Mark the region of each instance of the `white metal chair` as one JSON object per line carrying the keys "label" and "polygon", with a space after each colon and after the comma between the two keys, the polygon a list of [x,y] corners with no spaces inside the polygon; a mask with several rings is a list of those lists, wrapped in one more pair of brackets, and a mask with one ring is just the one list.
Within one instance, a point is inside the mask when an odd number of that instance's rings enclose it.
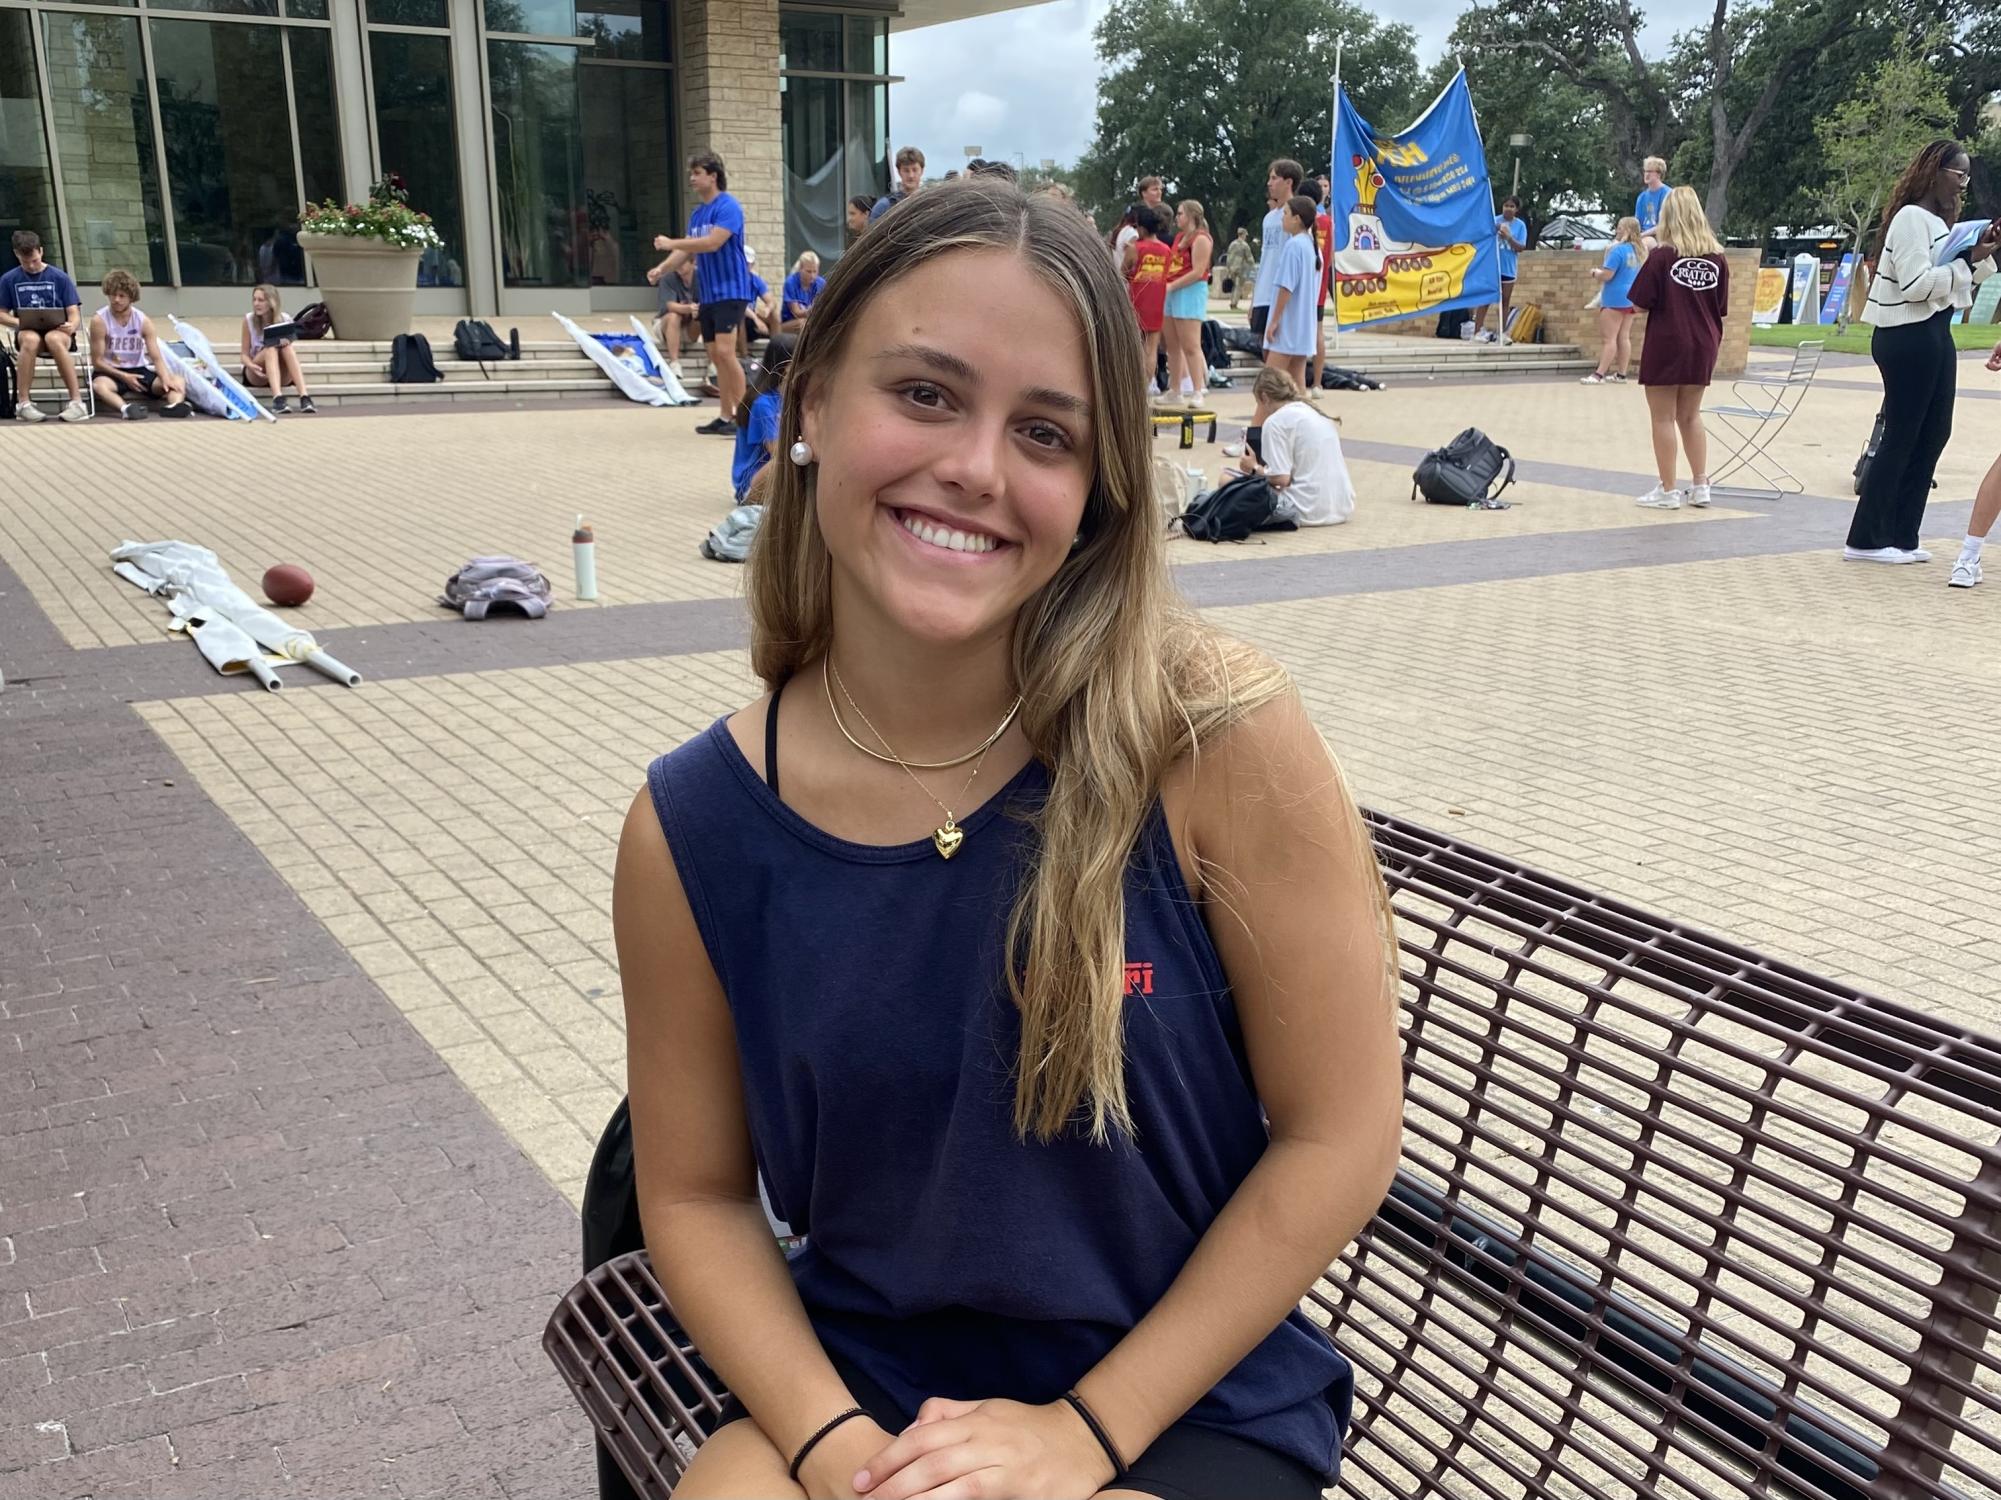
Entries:
{"label": "white metal chair", "polygon": [[[1825,349],[1824,339],[1798,344],[1790,367],[1783,376],[1742,378],[1733,382],[1734,404],[1704,407],[1702,414],[1724,430],[1717,442],[1730,450],[1720,463],[1711,464],[1712,491],[1751,498],[1776,500],[1787,494],[1803,494],[1805,484],[1771,452],[1771,445],[1799,409],[1815,377]],[[1752,474],[1763,483],[1757,486],[1723,483],[1731,474]]]}

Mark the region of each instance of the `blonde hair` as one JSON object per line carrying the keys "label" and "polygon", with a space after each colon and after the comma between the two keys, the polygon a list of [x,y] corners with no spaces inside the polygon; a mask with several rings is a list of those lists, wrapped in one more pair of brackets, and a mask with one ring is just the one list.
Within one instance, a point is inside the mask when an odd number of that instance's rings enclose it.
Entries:
{"label": "blonde hair", "polygon": [[1304,399],[1303,393],[1287,372],[1272,366],[1266,366],[1259,369],[1253,381],[1252,394],[1257,401],[1273,405]]}
{"label": "blonde hair", "polygon": [[1668,164],[1663,158],[1656,156],[1649,156],[1642,163],[1642,172],[1651,171],[1665,176]]}
{"label": "blonde hair", "polygon": [[1708,220],[1699,198],[1692,187],[1680,186],[1671,191],[1663,208],[1656,236],[1659,244],[1672,245],[1678,254],[1685,257],[1720,256],[1723,248]]}
{"label": "blonde hair", "polygon": [[[282,304],[276,287],[267,283],[260,283],[253,287],[253,310],[251,315],[254,326],[261,331],[275,322],[283,321]],[[255,296],[261,292],[266,299],[266,313],[260,319],[254,311]]]}
{"label": "blonde hair", "polygon": [[1637,258],[1636,264],[1643,265],[1649,253],[1638,217],[1628,215],[1618,220],[1615,229],[1614,242],[1631,245],[1635,249]]}
{"label": "blonde hair", "polygon": [[[911,271],[942,256],[969,251],[1013,253],[1073,311],[1091,377],[1093,473],[1075,548],[1013,623],[1012,668],[1026,741],[1050,774],[1048,796],[1028,818],[1031,859],[1007,928],[1008,986],[1021,1021],[1013,1116],[1018,1135],[1048,1141],[1082,1118],[1094,1143],[1134,1130],[1124,1073],[1126,879],[1166,771],[1256,708],[1293,691],[1288,675],[1266,656],[1203,625],[1168,582],[1154,499],[1140,345],[1125,288],[1089,222],[1061,200],[987,176],[928,188],[879,221],[836,266],[797,347],[784,394],[778,452],[798,441],[811,391],[836,378],[839,360],[869,302]],[[770,464],[765,512],[747,569],[753,669],[773,692],[832,646],[831,563],[816,511],[816,465]],[[1369,842],[1351,808],[1357,846],[1368,861]],[[1388,933],[1386,896],[1378,913]]]}
{"label": "blonde hair", "polygon": [[793,264],[790,274],[795,275],[801,274],[806,263],[810,260],[817,270],[821,264],[819,256],[813,250],[804,250]]}
{"label": "blonde hair", "polygon": [[1193,226],[1192,234],[1206,234],[1210,232],[1207,222],[1204,207],[1200,201],[1192,199],[1183,200],[1177,207],[1179,212],[1186,213],[1189,217]]}

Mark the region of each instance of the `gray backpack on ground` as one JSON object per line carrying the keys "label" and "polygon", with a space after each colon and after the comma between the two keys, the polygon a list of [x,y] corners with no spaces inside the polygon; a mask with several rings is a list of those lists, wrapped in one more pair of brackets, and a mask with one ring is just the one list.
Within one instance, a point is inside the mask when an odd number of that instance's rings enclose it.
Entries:
{"label": "gray backpack on ground", "polygon": [[508,556],[484,556],[472,558],[448,580],[439,602],[446,607],[459,609],[467,620],[482,620],[494,608],[513,609],[534,620],[544,617],[553,594],[549,582],[534,564]]}
{"label": "gray backpack on ground", "polygon": [[707,536],[700,547],[701,555],[712,560],[741,563],[747,560],[765,509],[760,503],[734,507]]}

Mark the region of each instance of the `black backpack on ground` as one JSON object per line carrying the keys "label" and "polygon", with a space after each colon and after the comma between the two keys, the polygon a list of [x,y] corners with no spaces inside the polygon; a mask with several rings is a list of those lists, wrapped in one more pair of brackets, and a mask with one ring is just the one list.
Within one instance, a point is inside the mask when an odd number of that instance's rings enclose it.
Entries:
{"label": "black backpack on ground", "polygon": [[1233,478],[1215,490],[1200,496],[1169,525],[1178,525],[1189,538],[1213,542],[1242,542],[1256,531],[1297,530],[1296,521],[1275,519],[1277,494],[1263,475],[1247,474]]}
{"label": "black backpack on ground", "polygon": [[1476,428],[1468,428],[1444,447],[1425,455],[1413,472],[1412,500],[1421,494],[1426,503],[1500,508],[1494,501],[1514,480],[1515,465],[1511,455]]}
{"label": "black backpack on ground", "polygon": [[1227,370],[1232,363],[1230,350],[1225,341],[1220,323],[1213,319],[1205,319],[1201,326],[1201,349],[1205,363],[1213,370]]}
{"label": "black backpack on ground", "polygon": [[1460,339],[1463,326],[1472,320],[1472,312],[1464,308],[1455,308],[1443,312],[1439,315],[1435,336],[1444,339]]}
{"label": "black backpack on ground", "polygon": [[388,380],[396,384],[434,383],[443,380],[443,375],[437,366],[427,337],[420,333],[398,334],[393,340]]}
{"label": "black backpack on ground", "polygon": [[1358,371],[1330,365],[1323,365],[1320,382],[1323,389],[1349,391],[1371,391],[1383,389],[1382,383]]}
{"label": "black backpack on ground", "polygon": [[1245,326],[1233,325],[1219,329],[1219,336],[1226,351],[1246,353],[1260,360],[1263,352],[1260,337]]}
{"label": "black backpack on ground", "polygon": [[315,340],[332,335],[334,328],[330,312],[324,302],[317,302],[304,307],[294,320],[298,328],[298,337],[305,340]]}
{"label": "black backpack on ground", "polygon": [[487,363],[519,358],[518,345],[518,330],[514,331],[514,344],[504,343],[489,323],[479,319],[461,319],[454,328],[454,350],[458,359],[480,363],[483,371]]}

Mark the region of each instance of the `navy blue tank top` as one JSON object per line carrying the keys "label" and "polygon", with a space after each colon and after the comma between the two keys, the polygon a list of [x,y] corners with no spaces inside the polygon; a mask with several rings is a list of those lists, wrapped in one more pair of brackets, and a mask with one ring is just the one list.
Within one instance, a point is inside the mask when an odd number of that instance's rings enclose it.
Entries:
{"label": "navy blue tank top", "polygon": [[[825,1348],[856,1365],[902,1403],[907,1421],[928,1396],[1049,1403],[1082,1378],[1160,1299],[1269,1142],[1231,993],[1156,804],[1127,875],[1126,1082],[1136,1135],[1096,1147],[1074,1128],[1047,1145],[1016,1138],[1012,1118],[1019,1021],[1002,969],[1005,928],[1030,850],[1022,814],[1046,795],[1047,773],[1034,761],[962,824],[966,843],[948,864],[930,842],[874,847],[831,837],[781,802],[720,722],[649,768],[650,791],[700,933],[733,1014],[751,1140],[775,1212],[808,1239],[790,1263],[803,1304]],[[1184,1420],[1259,1442],[1333,1478],[1352,1401],[1352,1370],[1325,1333],[1297,1309],[1189,1411]]]}

